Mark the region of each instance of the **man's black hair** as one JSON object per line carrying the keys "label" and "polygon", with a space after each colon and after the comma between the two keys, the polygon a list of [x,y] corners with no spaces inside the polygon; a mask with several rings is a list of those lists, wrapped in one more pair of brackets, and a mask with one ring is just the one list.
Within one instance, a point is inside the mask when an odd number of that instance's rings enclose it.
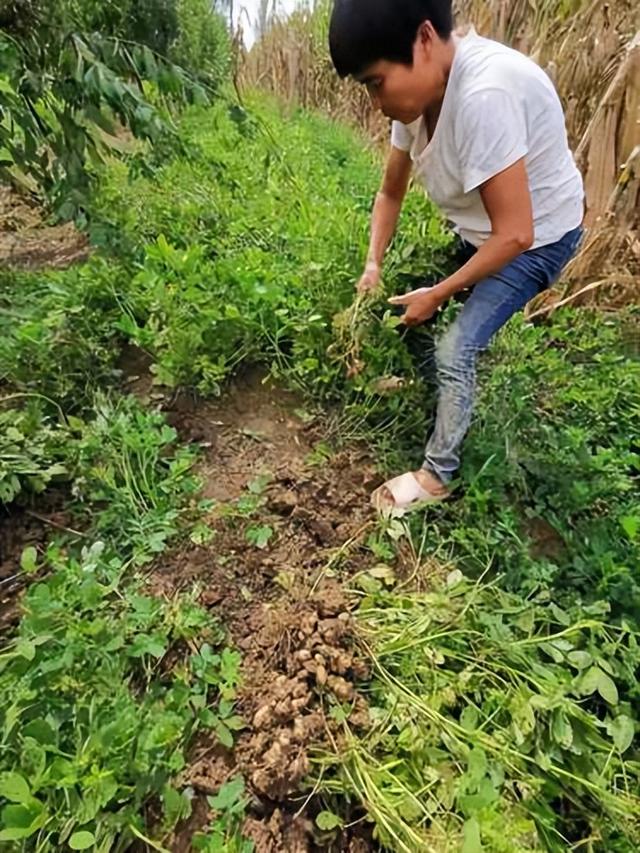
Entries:
{"label": "man's black hair", "polygon": [[401,63],[409,66],[413,65],[413,47],[421,24],[428,20],[442,39],[449,40],[453,27],[452,0],[335,0],[331,18],[329,39],[331,55],[335,68],[341,77],[362,74],[366,68],[381,60]]}

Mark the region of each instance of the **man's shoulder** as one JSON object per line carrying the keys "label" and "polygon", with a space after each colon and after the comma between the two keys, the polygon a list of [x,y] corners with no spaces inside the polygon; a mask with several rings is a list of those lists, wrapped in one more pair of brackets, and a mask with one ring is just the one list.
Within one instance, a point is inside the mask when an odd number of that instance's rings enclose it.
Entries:
{"label": "man's shoulder", "polygon": [[460,94],[464,96],[475,94],[483,90],[497,90],[513,91],[519,89],[530,80],[532,84],[552,85],[546,74],[531,58],[520,52],[497,41],[480,36],[473,30],[460,41],[460,71],[458,81]]}

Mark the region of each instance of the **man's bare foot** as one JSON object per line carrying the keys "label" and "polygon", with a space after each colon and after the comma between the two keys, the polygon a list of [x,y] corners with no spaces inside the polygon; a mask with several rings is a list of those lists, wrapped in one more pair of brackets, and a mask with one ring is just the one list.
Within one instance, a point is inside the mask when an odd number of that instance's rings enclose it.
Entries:
{"label": "man's bare foot", "polygon": [[448,488],[433,474],[425,469],[420,469],[419,471],[413,472],[414,476],[422,488],[427,492],[435,497],[444,497],[448,496],[449,492]]}
{"label": "man's bare foot", "polygon": [[372,500],[373,505],[381,511],[404,510],[408,509],[413,505],[426,502],[438,502],[448,499],[449,491],[436,476],[423,469],[418,471],[410,472],[389,481],[373,493]]}

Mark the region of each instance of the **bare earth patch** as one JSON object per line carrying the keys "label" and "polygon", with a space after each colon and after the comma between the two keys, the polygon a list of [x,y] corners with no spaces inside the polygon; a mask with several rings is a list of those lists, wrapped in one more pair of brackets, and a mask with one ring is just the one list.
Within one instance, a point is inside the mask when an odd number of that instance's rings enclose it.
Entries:
{"label": "bare earth patch", "polygon": [[42,209],[38,203],[6,186],[0,186],[0,264],[11,268],[30,270],[45,268],[65,268],[86,259],[90,251],[86,236],[80,233],[72,223],[53,225],[47,223]]}
{"label": "bare earth patch", "polygon": [[[305,426],[295,397],[251,374],[219,403],[179,407],[168,415],[183,437],[199,440],[208,447],[200,472],[205,481],[205,494],[219,502],[209,521],[215,535],[209,545],[188,545],[160,559],[148,581],[154,594],[172,596],[179,590],[199,588],[201,602],[226,623],[234,645],[243,652],[243,684],[237,708],[247,723],[232,752],[219,747],[213,735],[201,734],[183,780],[199,794],[191,820],[175,836],[170,849],[186,852],[194,832],[206,826],[209,814],[205,799],[236,773],[244,775],[254,799],[244,830],[260,853],[324,851],[364,851],[376,849],[362,823],[330,846],[319,846],[312,827],[318,804],[307,800],[305,781],[311,769],[312,750],[327,744],[327,728],[335,725],[326,712],[330,705],[350,705],[352,725],[368,726],[367,705],[357,692],[357,684],[368,677],[367,667],[358,654],[353,620],[340,578],[371,565],[373,557],[362,544],[373,522],[368,500],[376,475],[364,449],[352,449],[323,457],[313,452],[318,440],[313,426]],[[246,538],[247,524],[256,523],[223,510],[237,501],[262,474],[271,479],[263,494],[258,523],[272,528],[273,535],[266,547],[251,545]]]}

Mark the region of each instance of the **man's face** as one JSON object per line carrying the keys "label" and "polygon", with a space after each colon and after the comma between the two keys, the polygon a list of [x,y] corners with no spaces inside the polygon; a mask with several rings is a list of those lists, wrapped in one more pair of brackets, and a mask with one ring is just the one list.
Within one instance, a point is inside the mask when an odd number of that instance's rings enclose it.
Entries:
{"label": "man's face", "polygon": [[442,96],[443,75],[439,60],[439,39],[429,24],[425,24],[418,35],[413,52],[413,66],[408,66],[400,63],[381,60],[375,63],[355,79],[367,86],[374,107],[382,111],[388,118],[409,124],[421,117],[427,108]]}

